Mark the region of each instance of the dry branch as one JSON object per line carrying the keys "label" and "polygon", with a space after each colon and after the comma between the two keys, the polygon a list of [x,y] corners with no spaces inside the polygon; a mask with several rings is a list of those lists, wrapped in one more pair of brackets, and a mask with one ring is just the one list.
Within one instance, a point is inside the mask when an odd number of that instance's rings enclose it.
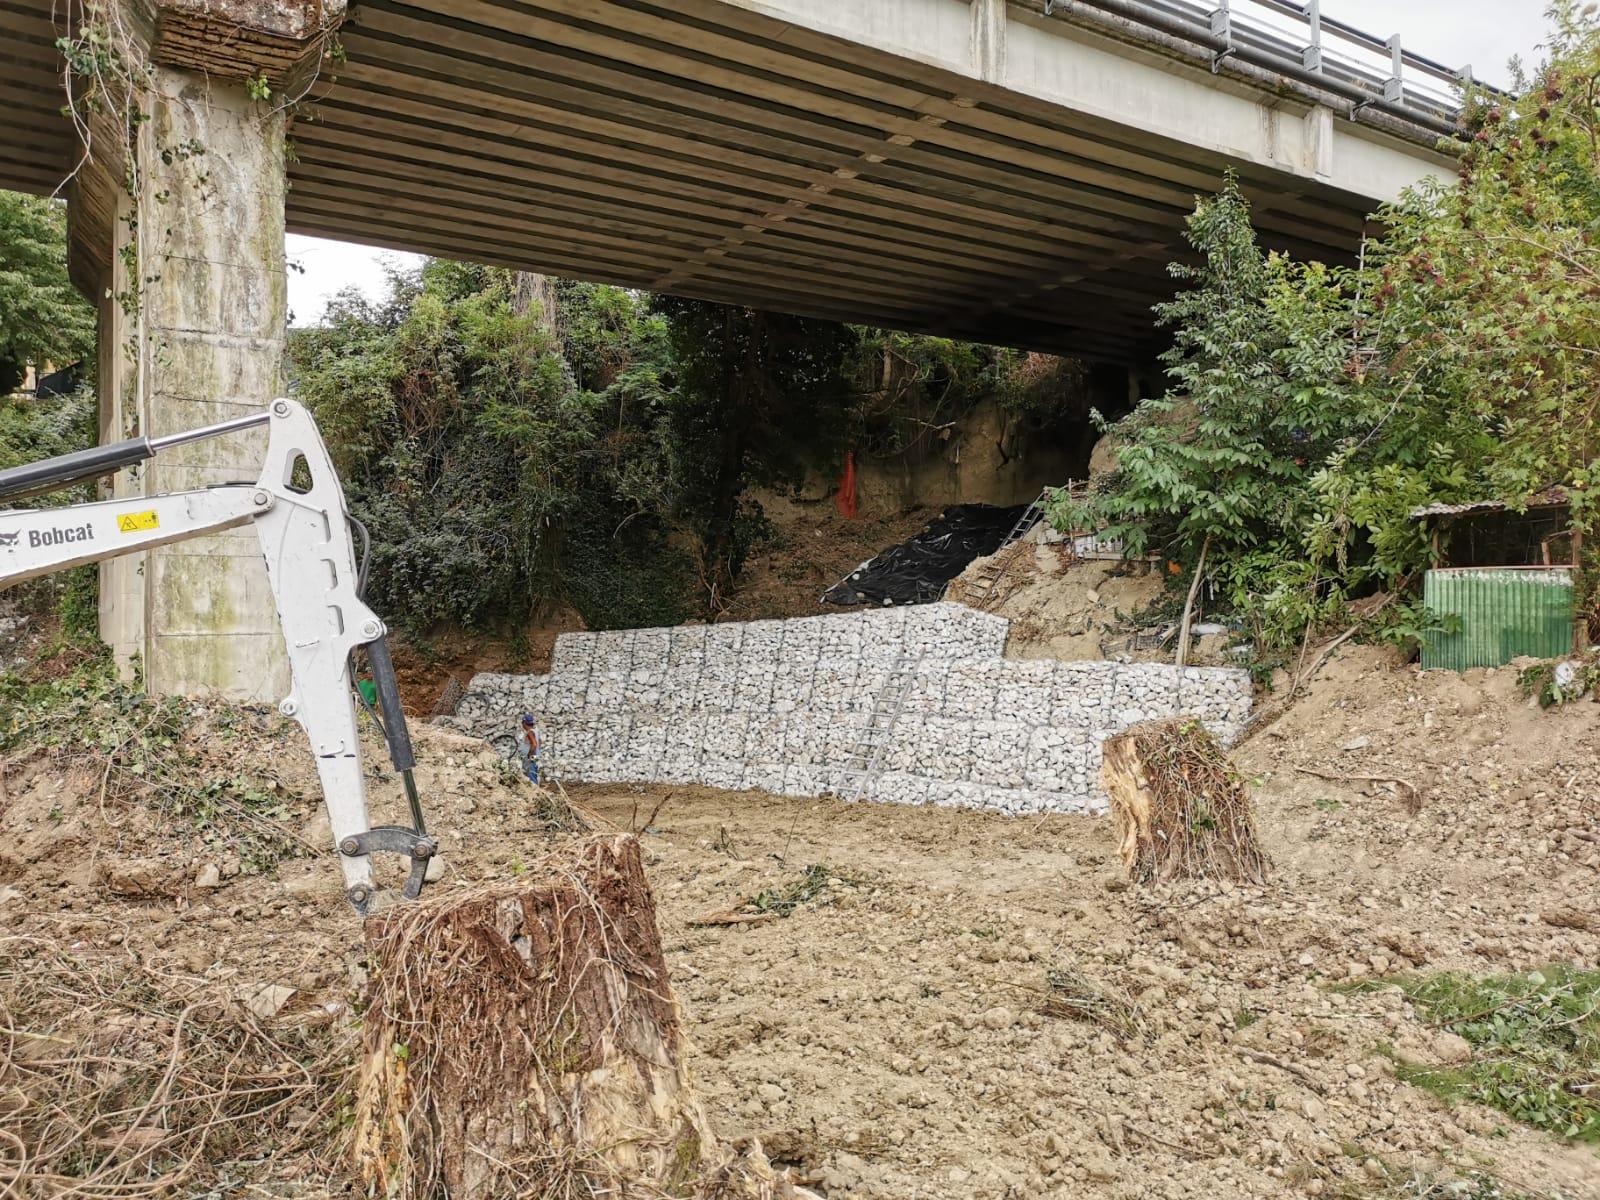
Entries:
{"label": "dry branch", "polygon": [[1294,771],[1313,777],[1333,782],[1346,783],[1388,783],[1404,789],[1406,807],[1414,813],[1420,809],[1420,799],[1417,786],[1409,781],[1399,777],[1382,775],[1329,772],[1310,767],[1296,766]]}
{"label": "dry branch", "polygon": [[623,835],[573,839],[517,880],[390,911],[368,923],[368,939],[373,963],[353,1144],[357,1165],[376,1194],[399,1200],[449,1195],[455,1200],[482,1200],[509,1195],[547,1197],[766,1197],[793,1194],[759,1159],[738,1160],[712,1136],[684,1062],[679,1011],[671,991],[637,838]]}
{"label": "dry branch", "polygon": [[1120,1038],[1129,1038],[1145,1032],[1144,1016],[1138,1004],[1122,989],[1094,980],[1074,961],[1047,971],[1047,994],[1039,1009],[1044,1015],[1087,1021],[1103,1026]]}
{"label": "dry branch", "polygon": [[1182,717],[1139,724],[1105,741],[1102,777],[1118,827],[1121,855],[1133,878],[1146,883],[1189,878],[1216,878],[1263,884],[1270,864],[1259,846],[1245,782],[1213,736],[1194,718]]}
{"label": "dry branch", "polygon": [[1191,624],[1194,605],[1205,576],[1205,566],[1211,540],[1209,533],[1203,541],[1198,560],[1188,592],[1179,625],[1180,633],[1174,662],[1180,669],[1187,665],[1192,633]]}
{"label": "dry branch", "polygon": [[1244,1047],[1234,1047],[1237,1053],[1248,1060],[1279,1069],[1300,1079],[1312,1090],[1320,1095],[1326,1095],[1326,1088],[1313,1076],[1305,1068],[1267,1053]]}
{"label": "dry branch", "polygon": [[1579,907],[1564,906],[1545,910],[1540,914],[1542,922],[1553,927],[1585,931],[1600,931],[1600,915]]}
{"label": "dry branch", "polygon": [[765,923],[780,919],[780,914],[771,912],[761,913],[740,912],[734,909],[729,909],[706,914],[689,920],[687,924],[692,927],[734,926]]}
{"label": "dry branch", "polygon": [[342,1031],[303,1024],[266,1026],[204,979],[161,972],[125,953],[66,952],[56,940],[19,935],[0,939],[0,1197],[60,1200],[116,1196],[119,1200],[219,1193],[245,1176],[272,1177],[275,1162],[292,1157],[302,1172],[321,1174],[328,1123],[353,1045]]}
{"label": "dry branch", "polygon": [[1016,570],[1024,559],[1031,561],[1036,552],[1036,542],[1023,538],[1009,546],[1002,548],[984,562],[977,577],[969,578],[970,567],[947,585],[945,599],[984,611],[995,612],[1026,582],[1026,572]]}
{"label": "dry branch", "polygon": [[576,804],[559,781],[554,780],[535,786],[535,814],[548,832],[562,834],[584,834],[595,832],[601,823],[597,815]]}

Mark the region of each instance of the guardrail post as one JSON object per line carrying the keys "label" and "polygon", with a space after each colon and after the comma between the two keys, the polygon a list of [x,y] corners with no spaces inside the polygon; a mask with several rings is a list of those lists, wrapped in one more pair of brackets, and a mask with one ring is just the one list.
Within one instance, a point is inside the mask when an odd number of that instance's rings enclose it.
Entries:
{"label": "guardrail post", "polygon": [[1217,72],[1222,62],[1234,53],[1232,18],[1230,7],[1230,0],[1220,0],[1220,7],[1210,13],[1210,28],[1213,35],[1222,41],[1222,47],[1212,58],[1211,68],[1213,73]]}
{"label": "guardrail post", "polygon": [[1232,21],[1230,7],[1230,0],[1220,0],[1220,6],[1210,14],[1210,24],[1211,32],[1230,46],[1232,45]]}
{"label": "guardrail post", "polygon": [[1304,69],[1319,74],[1323,72],[1323,57],[1320,0],[1310,0],[1306,11],[1309,28],[1309,43],[1302,52],[1302,64]]}
{"label": "guardrail post", "polygon": [[1403,100],[1403,72],[1404,58],[1400,35],[1396,34],[1387,41],[1392,60],[1391,75],[1384,83],[1383,95],[1385,102],[1398,103]]}

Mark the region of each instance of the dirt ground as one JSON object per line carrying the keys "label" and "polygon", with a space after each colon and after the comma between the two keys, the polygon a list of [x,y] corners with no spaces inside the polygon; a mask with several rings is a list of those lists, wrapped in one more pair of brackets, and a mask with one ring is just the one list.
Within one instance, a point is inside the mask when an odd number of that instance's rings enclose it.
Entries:
{"label": "dirt ground", "polygon": [[448,711],[451,698],[445,694],[452,683],[463,688],[477,672],[548,672],[556,638],[563,632],[584,630],[584,622],[574,610],[564,609],[545,618],[525,630],[525,646],[514,646],[507,636],[450,629],[420,641],[397,635],[392,648],[398,682],[408,714],[426,720],[438,711]]}
{"label": "dirt ground", "polygon": [[804,616],[849,610],[820,603],[821,594],[867,560],[918,533],[941,510],[924,506],[848,519],[840,515],[831,499],[815,502],[794,502],[781,497],[763,496],[761,502],[773,529],[773,538],[751,554],[723,619],[740,621]]}
{"label": "dirt ground", "polygon": [[[1134,661],[1173,662],[1177,645],[1177,626],[1184,600],[1182,591],[1172,588],[1171,565],[1155,561],[1076,559],[1064,544],[1035,541],[1036,533],[988,558],[975,560],[953,584],[947,597],[1007,618],[1012,623],[1005,653],[1010,657],[1074,661],[1109,658]],[[1194,638],[1187,661],[1194,666],[1241,666],[1239,637],[1216,626]],[[1205,592],[1197,597],[1193,623],[1203,628],[1208,625]]]}
{"label": "dirt ground", "polygon": [[[1387,1044],[1425,1060],[1455,1053],[1449,1040],[1420,1022],[1397,990],[1350,994],[1333,985],[1421,967],[1483,973],[1600,960],[1600,933],[1550,923],[1562,911],[1600,912],[1600,734],[1590,702],[1542,713],[1518,696],[1512,671],[1424,675],[1360,648],[1331,661],[1305,701],[1240,748],[1238,761],[1257,782],[1257,821],[1277,868],[1270,887],[1129,888],[1117,862],[1108,818],[1017,818],[683,789],[583,786],[571,795],[603,822],[643,832],[666,951],[713,1125],[726,1137],[754,1136],[829,1199],[1398,1196],[1407,1171],[1478,1170],[1532,1195],[1600,1199],[1600,1158],[1475,1107],[1453,1108],[1394,1077]],[[344,906],[306,754],[293,728],[265,711],[215,729],[200,736],[216,772],[266,771],[283,803],[270,822],[304,850],[263,875],[191,816],[104,802],[104,774],[61,752],[5,761],[0,781],[0,1114],[23,1112],[62,1076],[60,1066],[29,1070],[26,1036],[46,1040],[59,1060],[127,1054],[161,1066],[182,1042],[182,1017],[204,1002],[290,1046],[348,1035],[364,975],[360,925]],[[419,781],[449,868],[438,889],[512,875],[551,843],[542,799],[476,743],[433,728],[419,730]],[[267,1196],[344,1194],[333,1157],[337,1102],[309,1084],[260,1136],[292,1147],[274,1161],[257,1144],[220,1174]],[[1138,1003],[1140,1028],[1125,1034],[1043,1012],[1048,971],[1071,964]],[[816,864],[835,880],[785,918],[743,927],[691,927],[690,919],[794,882]],[[397,781],[373,769],[376,819],[400,817]],[[92,974],[99,982],[89,998],[62,982]]]}
{"label": "dirt ground", "polygon": [[[1060,817],[1016,821],[925,809],[861,808],[695,791],[674,796],[649,841],[669,956],[703,1056],[697,1075],[730,1132],[757,1134],[774,1154],[798,1162],[830,1197],[1156,1197],[1356,1194],[1407,1168],[1475,1167],[1535,1195],[1600,1196],[1600,1156],[1518,1128],[1495,1112],[1446,1106],[1396,1078],[1380,1046],[1399,1044],[1423,1058],[1452,1053],[1445,1039],[1419,1022],[1397,991],[1349,995],[1328,985],[1420,968],[1487,973],[1598,960],[1600,937],[1545,922],[1565,906],[1600,913],[1600,742],[1591,705],[1551,714],[1524,706],[1509,670],[1467,680],[1395,669],[1370,650],[1346,655],[1298,711],[1242,748],[1241,767],[1258,777],[1258,823],[1278,869],[1268,890],[1197,886],[1145,892],[1125,887],[1107,819]],[[818,862],[854,880],[829,905],[740,931],[685,927],[683,914],[719,909]],[[1148,1033],[1127,1038],[1039,1013],[1048,968],[1070,963],[1137,998]],[[1322,780],[1297,769],[1394,776],[1418,788],[1412,816],[1404,786]],[[584,799],[624,822],[632,803],[599,793]]]}

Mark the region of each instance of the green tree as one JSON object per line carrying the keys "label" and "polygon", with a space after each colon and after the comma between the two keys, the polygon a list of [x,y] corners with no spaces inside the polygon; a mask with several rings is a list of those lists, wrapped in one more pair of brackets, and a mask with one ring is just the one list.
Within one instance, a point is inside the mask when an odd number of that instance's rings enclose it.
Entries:
{"label": "green tree", "polygon": [[830,322],[664,296],[655,298],[654,307],[667,318],[674,379],[668,433],[679,515],[697,539],[706,610],[713,614],[721,609],[760,523],[760,511],[744,497],[749,488],[788,488],[798,486],[809,463],[837,457],[844,440],[849,397],[844,367],[857,338],[849,327]]}
{"label": "green tree", "polygon": [[1600,131],[1595,80],[1600,77],[1600,31],[1593,10],[1563,2],[1549,10],[1557,31],[1547,61],[1533,76],[1517,79],[1517,97],[1469,96],[1469,139],[1454,184],[1423,184],[1381,214],[1386,233],[1368,245],[1364,269],[1348,277],[1352,316],[1340,334],[1348,355],[1343,374],[1360,401],[1361,420],[1312,479],[1318,511],[1305,539],[1308,556],[1333,562],[1347,590],[1412,585],[1431,561],[1423,529],[1409,514],[1427,503],[1499,499],[1517,509],[1549,486],[1566,488],[1579,529],[1592,527],[1600,384],[1600,254],[1593,242],[1600,220]]}
{"label": "green tree", "polygon": [[441,623],[483,629],[515,625],[561,604],[573,604],[591,627],[674,622],[686,614],[689,572],[672,542],[672,487],[665,465],[664,327],[631,292],[583,285],[529,288],[528,276],[436,259],[418,271],[395,273],[383,300],[372,302],[352,293],[336,299],[319,327],[293,331],[290,348],[297,388],[316,414],[346,482],[353,510],[371,529],[373,544],[370,590],[381,610],[416,634]]}
{"label": "green tree", "polygon": [[1157,310],[1161,322],[1173,329],[1173,344],[1163,357],[1172,386],[1165,396],[1148,399],[1116,428],[1118,475],[1113,488],[1091,499],[1087,512],[1066,515],[1095,522],[1139,554],[1156,542],[1169,554],[1193,563],[1205,545],[1217,561],[1232,562],[1265,546],[1282,553],[1308,515],[1313,501],[1307,483],[1320,461],[1352,425],[1351,396],[1338,382],[1343,355],[1337,334],[1348,310],[1338,276],[1320,267],[1301,268],[1258,247],[1247,203],[1231,177],[1219,195],[1202,201],[1189,221],[1188,238],[1200,256],[1199,265],[1172,267],[1185,290]]}
{"label": "green tree", "polygon": [[1600,397],[1600,252],[1593,243],[1600,224],[1600,134],[1595,80],[1600,74],[1600,31],[1592,10],[1563,2],[1550,10],[1557,30],[1549,60],[1533,77],[1519,79],[1519,98],[1475,96],[1469,112],[1475,127],[1453,186],[1425,185],[1382,214],[1389,231],[1371,246],[1358,286],[1370,298],[1349,336],[1360,355],[1352,371],[1372,397],[1375,434],[1352,445],[1320,483],[1331,516],[1368,529],[1388,574],[1422,565],[1426,552],[1405,514],[1419,497],[1450,500],[1497,498],[1516,505],[1553,484],[1569,489],[1580,524],[1591,520]]}
{"label": "green tree", "polygon": [[290,349],[299,390],[318,418],[350,491],[353,509],[372,529],[371,588],[380,606],[415,629],[443,621],[480,627],[503,618],[520,619],[550,598],[551,530],[569,496],[570,467],[562,460],[562,445],[583,438],[584,414],[570,411],[562,367],[538,321],[513,311],[508,273],[431,261],[419,273],[394,275],[387,298],[374,305],[351,293],[334,301],[322,326],[294,333]]}
{"label": "green tree", "polygon": [[865,326],[851,326],[855,339],[845,370],[852,388],[848,431],[853,449],[878,458],[920,454],[949,439],[980,402],[995,400],[1005,421],[999,439],[1006,453],[1015,448],[1018,438],[1060,432],[1064,425],[1088,431],[1088,374],[1081,362],[1057,356]]}
{"label": "green tree", "polygon": [[0,190],[0,396],[15,390],[27,365],[67,365],[92,355],[95,335],[94,312],[72,285],[67,274],[66,208],[62,203]]}
{"label": "green tree", "polygon": [[1259,251],[1236,186],[1200,203],[1189,228],[1202,265],[1174,271],[1190,288],[1160,311],[1175,337],[1167,362],[1172,388],[1117,426],[1119,472],[1107,488],[1084,504],[1061,504],[1057,519],[1107,526],[1137,550],[1154,543],[1192,564],[1209,545],[1211,571],[1267,640],[1286,640],[1337,612],[1348,597],[1378,588],[1410,592],[1431,558],[1413,510],[1430,502],[1500,499],[1517,508],[1551,485],[1566,488],[1580,529],[1591,526],[1600,416],[1600,118],[1600,30],[1592,10],[1564,0],[1550,11],[1557,28],[1549,62],[1520,84],[1518,97],[1470,97],[1468,142],[1454,184],[1424,183],[1378,214],[1382,235],[1369,240],[1357,269],[1298,263]]}
{"label": "green tree", "polygon": [[[65,209],[61,203],[0,190],[0,470],[92,446],[96,436],[96,401],[91,387],[83,386],[70,394],[42,398],[12,394],[23,378],[25,367],[63,366],[94,357],[95,313],[68,281]],[[86,566],[25,585],[24,604],[40,610],[53,606],[60,618],[62,636],[80,645],[97,642],[97,570]],[[92,499],[92,488],[81,486],[18,502],[26,506],[58,505]]]}
{"label": "green tree", "polygon": [[954,340],[857,325],[851,328],[855,338],[846,372],[852,389],[850,439],[857,450],[879,458],[916,453],[948,436],[955,426],[976,404],[996,390],[995,356],[991,348]]}

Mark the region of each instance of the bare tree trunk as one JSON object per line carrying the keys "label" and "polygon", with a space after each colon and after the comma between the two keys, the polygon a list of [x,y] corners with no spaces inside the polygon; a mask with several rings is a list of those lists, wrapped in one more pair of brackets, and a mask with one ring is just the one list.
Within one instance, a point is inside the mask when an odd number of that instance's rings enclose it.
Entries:
{"label": "bare tree trunk", "polygon": [[1186,666],[1191,642],[1191,632],[1190,627],[1193,610],[1198,591],[1204,577],[1204,571],[1210,540],[1209,533],[1203,542],[1193,579],[1188,592],[1182,616],[1175,663],[1180,668]]}
{"label": "bare tree trunk", "polygon": [[515,276],[512,299],[512,310],[519,316],[526,316],[535,311],[540,315],[536,318],[552,339],[552,348],[559,352],[563,346],[563,340],[559,325],[559,317],[554,280],[542,274],[518,271]]}
{"label": "bare tree trunk", "polygon": [[352,1145],[361,1174],[375,1193],[396,1200],[497,1200],[502,1196],[727,1197],[745,1200],[794,1194],[786,1178],[775,1177],[758,1150],[740,1159],[713,1137],[683,1059],[680,1013],[671,991],[637,839],[629,835],[572,839],[513,882],[390,911],[367,924],[372,966]]}
{"label": "bare tree trunk", "polygon": [[[744,485],[749,389],[754,387],[760,367],[757,350],[764,333],[764,314],[752,313],[740,318],[731,307],[723,308],[723,359],[720,440],[717,471],[711,487],[712,496],[708,525],[701,542],[706,590],[706,619],[715,621],[720,615],[734,589],[738,506]],[[749,321],[744,378],[740,378],[740,366],[733,361],[736,320]]]}

